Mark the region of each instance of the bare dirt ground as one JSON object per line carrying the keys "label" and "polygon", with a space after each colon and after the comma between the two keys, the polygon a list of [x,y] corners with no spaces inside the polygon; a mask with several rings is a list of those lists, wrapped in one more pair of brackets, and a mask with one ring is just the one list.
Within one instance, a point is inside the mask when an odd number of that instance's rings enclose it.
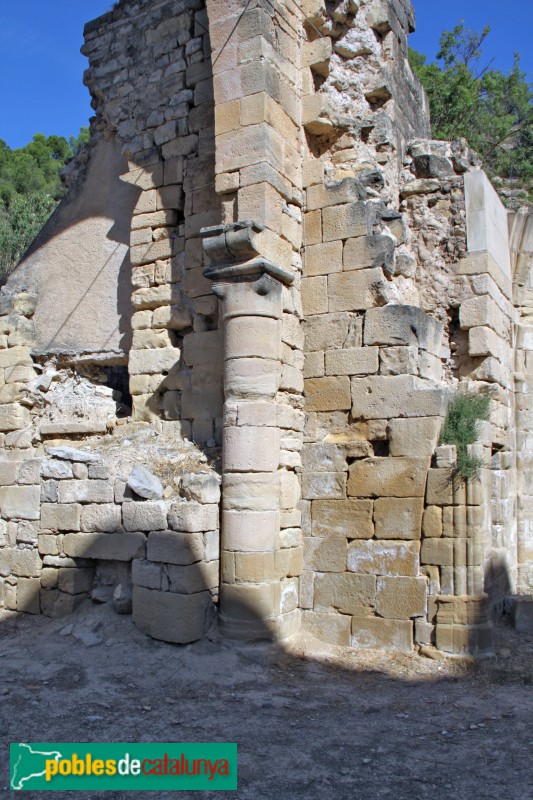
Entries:
{"label": "bare dirt ground", "polygon": [[[8,742],[103,741],[136,742],[235,741],[239,746],[239,792],[182,792],[177,796],[279,800],[376,800],[383,797],[398,800],[531,800],[533,796],[533,640],[502,626],[497,631],[497,657],[471,665],[396,654],[338,650],[309,639],[291,643],[290,650],[266,645],[237,645],[209,640],[183,647],[156,642],[136,631],[130,617],[118,617],[110,607],[86,604],[72,618],[57,620],[22,615],[0,618],[0,721],[4,743],[0,751],[0,799],[12,796],[9,791]],[[63,792],[61,797],[100,800],[125,797],[171,798],[175,792]],[[40,798],[49,793],[27,791],[24,796]]]}

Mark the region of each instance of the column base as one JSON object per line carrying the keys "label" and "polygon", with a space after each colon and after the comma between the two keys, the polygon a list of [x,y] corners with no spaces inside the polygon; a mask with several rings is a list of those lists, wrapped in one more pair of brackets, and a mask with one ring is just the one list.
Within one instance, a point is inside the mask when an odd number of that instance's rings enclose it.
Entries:
{"label": "column base", "polygon": [[253,620],[249,620],[229,617],[220,612],[218,616],[218,629],[221,636],[227,639],[238,641],[274,641],[276,638],[274,621],[261,620],[257,619]]}

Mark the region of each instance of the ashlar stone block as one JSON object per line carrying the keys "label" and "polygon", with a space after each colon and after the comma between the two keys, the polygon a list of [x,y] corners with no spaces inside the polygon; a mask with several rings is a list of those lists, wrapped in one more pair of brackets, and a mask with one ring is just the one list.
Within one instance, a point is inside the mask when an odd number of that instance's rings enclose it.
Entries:
{"label": "ashlar stone block", "polygon": [[81,558],[120,561],[130,561],[134,558],[141,558],[145,557],[146,537],[140,532],[131,533],[67,533],[63,540],[63,548],[66,555],[72,558]]}
{"label": "ashlar stone block", "polygon": [[81,513],[81,530],[85,532],[115,532],[121,525],[121,510],[120,506],[113,503],[107,504],[93,504],[83,507]]}
{"label": "ashlar stone block", "polygon": [[343,471],[347,469],[346,458],[346,453],[342,446],[320,442],[304,444],[302,451],[302,463],[304,472],[328,472]]}
{"label": "ashlar stone block", "polygon": [[222,495],[223,509],[231,511],[277,511],[279,507],[279,490],[278,479],[275,474],[268,474],[257,473],[253,474],[224,474]]}
{"label": "ashlar stone block", "polygon": [[132,562],[132,581],[134,585],[140,586],[151,589],[161,590],[162,574],[162,567],[161,563],[154,563],[146,559],[134,559]]}
{"label": "ashlar stone block", "polygon": [[340,646],[349,646],[350,640],[351,616],[335,613],[319,612],[314,611],[304,611],[302,615],[302,621],[304,629],[310,634],[321,641]]}
{"label": "ashlar stone block", "polygon": [[42,563],[38,549],[23,549],[8,549],[2,551],[2,560],[7,567],[9,574],[21,577],[34,577],[40,574]]}
{"label": "ashlar stone block", "polygon": [[185,644],[202,638],[206,632],[213,618],[213,601],[208,591],[188,595],[171,592],[161,592],[134,585],[133,594],[133,620],[139,629],[153,638],[160,639],[164,641]]}
{"label": "ashlar stone block", "polygon": [[356,462],[349,467],[349,473],[347,490],[350,497],[374,497],[381,498],[400,497],[421,498],[424,494],[428,464],[427,459],[389,458],[367,458]]}
{"label": "ashlar stone block", "polygon": [[454,566],[454,540],[442,538],[425,539],[422,543],[420,558],[422,563],[426,564],[442,566]]}
{"label": "ashlar stone block", "polygon": [[427,585],[425,579],[408,577],[377,577],[377,589],[376,610],[380,616],[389,619],[410,619],[424,616],[426,612],[426,601]]}
{"label": "ashlar stone block", "polygon": [[182,565],[192,564],[202,560],[204,551],[203,538],[202,533],[187,533],[167,530],[165,531],[155,531],[149,534],[147,546],[147,558],[151,561]]}
{"label": "ashlar stone block", "polygon": [[323,314],[328,312],[328,301],[327,280],[326,276],[316,276],[318,277],[303,278],[301,287],[302,295],[302,303],[304,315]]}
{"label": "ashlar stone block", "polygon": [[421,538],[423,503],[423,498],[414,498],[387,497],[376,499],[374,505],[375,537],[379,539],[396,539],[415,540]]}
{"label": "ashlar stone block", "polygon": [[302,124],[307,132],[313,135],[321,135],[329,133],[333,130],[333,124],[330,117],[331,112],[328,98],[326,94],[316,93],[316,94],[305,96],[302,101]]}
{"label": "ashlar stone block", "polygon": [[511,321],[500,309],[494,300],[489,295],[483,295],[466,300],[461,304],[459,313],[460,323],[463,330],[481,326],[491,328],[501,339],[506,339],[509,333]]}
{"label": "ashlar stone block", "polygon": [[466,502],[466,490],[464,481],[456,475],[454,468],[446,468],[442,469],[430,469],[428,475],[426,497],[426,501],[428,505],[444,506],[459,505],[464,505]]}
{"label": "ashlar stone block", "polygon": [[371,539],[374,534],[374,528],[372,516],[373,505],[371,500],[342,500],[320,499],[312,502],[312,536],[344,536],[350,539]]}
{"label": "ashlar stone block", "polygon": [[424,510],[422,528],[424,537],[431,538],[437,538],[442,536],[443,527],[442,522],[442,507],[431,505]]}
{"label": "ashlar stone block", "polygon": [[305,266],[304,273],[305,277],[321,276],[333,273],[340,273],[342,270],[342,241],[330,241],[332,242],[312,244],[305,247]]}
{"label": "ashlar stone block", "polygon": [[325,207],[322,212],[323,226],[323,238],[324,242],[349,239],[353,237],[364,236],[368,233],[369,225],[371,221],[371,211],[365,202],[361,201],[334,206]]}
{"label": "ashlar stone block", "polygon": [[29,410],[15,403],[12,404],[0,405],[0,432],[18,431],[26,427],[29,423]]}
{"label": "ashlar stone block", "polygon": [[280,365],[278,361],[256,358],[248,358],[244,359],[232,359],[226,362],[225,390],[227,399],[252,399],[273,398],[278,390],[281,376]]}
{"label": "ashlar stone block", "polygon": [[[130,375],[148,374],[159,374],[166,373],[176,366],[180,358],[180,350],[173,347],[167,348],[131,350],[129,361],[129,371]],[[188,341],[186,336],[184,341]]]}
{"label": "ashlar stone block", "polygon": [[423,417],[406,419],[399,418],[391,420],[388,427],[389,444],[391,456],[404,456],[418,458],[426,458],[431,456],[435,449],[442,424],[442,417]]}
{"label": "ashlar stone block", "polygon": [[123,525],[126,531],[148,531],[165,530],[167,527],[167,504],[163,501],[143,501],[141,502],[129,501],[122,504],[122,513]]}
{"label": "ashlar stone block", "polygon": [[314,608],[319,611],[336,610],[344,614],[363,614],[365,609],[370,609],[375,606],[376,596],[376,578],[372,575],[359,575],[347,573],[337,574],[328,573],[316,575],[314,585]]}
{"label": "ashlar stone block", "polygon": [[39,578],[18,578],[16,590],[16,601],[17,611],[33,614],[40,614],[40,582]]}
{"label": "ashlar stone block", "polygon": [[225,326],[225,358],[243,358],[255,357],[269,359],[279,359],[280,341],[280,324],[278,320],[264,317],[236,317],[227,320]]}
{"label": "ashlar stone block", "polygon": [[304,537],[304,560],[305,568],[321,572],[343,573],[346,569],[347,549],[346,537],[330,536],[326,538],[310,537]]}
{"label": "ashlar stone block", "polygon": [[319,472],[317,473],[304,473],[302,476],[302,497],[306,500],[313,500],[326,498],[335,499],[344,499],[346,495],[346,472]]}
{"label": "ashlar stone block", "polygon": [[419,573],[419,559],[418,544],[414,542],[394,541],[353,541],[348,544],[347,567],[349,572],[386,576],[392,577],[396,576],[417,577]]}
{"label": "ashlar stone block", "polygon": [[364,341],[365,345],[407,346],[414,345],[436,356],[440,356],[440,350],[443,326],[436,320],[417,307],[411,306],[390,305],[383,308],[369,310],[365,316],[365,324]]}
{"label": "ashlar stone block", "polygon": [[302,50],[302,67],[309,67],[317,74],[326,77],[329,75],[329,64],[332,53],[332,43],[330,37],[323,37],[311,42],[304,43]]}
{"label": "ashlar stone block", "polygon": [[447,389],[436,387],[427,381],[410,375],[400,375],[398,376],[370,376],[362,378],[353,378],[351,382],[352,402],[352,415],[357,419],[388,419],[398,417],[406,417],[445,416]]}
{"label": "ashlar stone block", "polygon": [[350,386],[350,379],[346,376],[334,377],[314,378],[305,380],[304,384],[305,388],[306,408],[307,412],[318,411],[324,412],[324,411],[347,410],[351,407]]}
{"label": "ashlar stone block", "polygon": [[108,481],[84,479],[86,480],[65,480],[60,482],[58,486],[58,492],[59,502],[63,504],[90,503],[112,503],[114,499],[113,487]]}
{"label": "ashlar stone block", "polygon": [[41,525],[43,529],[59,531],[79,531],[81,526],[81,514],[82,506],[79,504],[62,504],[50,503],[52,504],[43,503],[41,510]]}
{"label": "ashlar stone block", "polygon": [[223,511],[222,520],[224,550],[231,551],[252,552],[275,551],[280,524],[279,511]]}
{"label": "ashlar stone block", "polygon": [[376,347],[356,347],[339,350],[328,350],[325,354],[325,370],[327,376],[344,375],[364,375],[377,373],[379,366],[379,349]]}
{"label": "ashlar stone block", "polygon": [[377,617],[353,617],[351,628],[351,646],[356,648],[388,650],[409,653],[413,648],[413,625],[412,621],[384,619]]}
{"label": "ashlar stone block", "polygon": [[329,275],[328,280],[329,309],[331,312],[364,310],[385,305],[389,299],[389,285],[381,268],[371,268]]}
{"label": "ashlar stone block", "polygon": [[223,458],[224,470],[232,472],[270,472],[276,470],[279,464],[279,433],[277,428],[245,426],[234,426],[225,429],[223,439]]}
{"label": "ashlar stone block", "polygon": [[166,570],[170,591],[185,594],[193,594],[217,587],[219,577],[218,562],[213,562],[209,563],[203,562],[199,562],[191,565],[168,565]]}
{"label": "ashlar stone block", "polygon": [[173,530],[185,532],[201,532],[213,530],[219,528],[219,509],[218,504],[203,504],[189,501],[187,502],[180,502],[172,504],[168,515],[169,525]]}
{"label": "ashlar stone block", "polygon": [[6,519],[38,520],[40,516],[40,486],[4,486],[0,488],[0,509],[2,516]]}

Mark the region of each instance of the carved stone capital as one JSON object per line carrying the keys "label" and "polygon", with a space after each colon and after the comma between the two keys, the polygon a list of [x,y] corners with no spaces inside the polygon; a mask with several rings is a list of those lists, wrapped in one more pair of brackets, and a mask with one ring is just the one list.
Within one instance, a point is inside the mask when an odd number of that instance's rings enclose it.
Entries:
{"label": "carved stone capital", "polygon": [[213,293],[223,301],[224,320],[237,316],[262,316],[280,319],[282,312],[282,285],[289,286],[294,282],[294,275],[259,254],[258,249],[257,235],[264,229],[253,221],[246,221],[202,229],[201,233],[205,252],[211,262],[203,271],[204,276],[213,281]]}

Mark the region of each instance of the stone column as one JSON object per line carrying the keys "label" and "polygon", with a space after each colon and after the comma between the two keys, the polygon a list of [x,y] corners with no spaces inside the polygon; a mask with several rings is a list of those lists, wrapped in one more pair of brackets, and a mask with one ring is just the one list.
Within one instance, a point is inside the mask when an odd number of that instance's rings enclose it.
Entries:
{"label": "stone column", "polygon": [[252,222],[241,222],[202,230],[205,251],[212,263],[203,273],[213,281],[213,291],[222,301],[224,356],[223,500],[222,505],[220,624],[224,634],[232,638],[249,639],[268,638],[286,633],[286,615],[282,615],[282,581],[289,574],[280,547],[279,479],[280,447],[276,400],[281,374],[281,320],[283,312],[282,288],[293,283],[294,276],[258,254],[256,238],[263,228]]}

